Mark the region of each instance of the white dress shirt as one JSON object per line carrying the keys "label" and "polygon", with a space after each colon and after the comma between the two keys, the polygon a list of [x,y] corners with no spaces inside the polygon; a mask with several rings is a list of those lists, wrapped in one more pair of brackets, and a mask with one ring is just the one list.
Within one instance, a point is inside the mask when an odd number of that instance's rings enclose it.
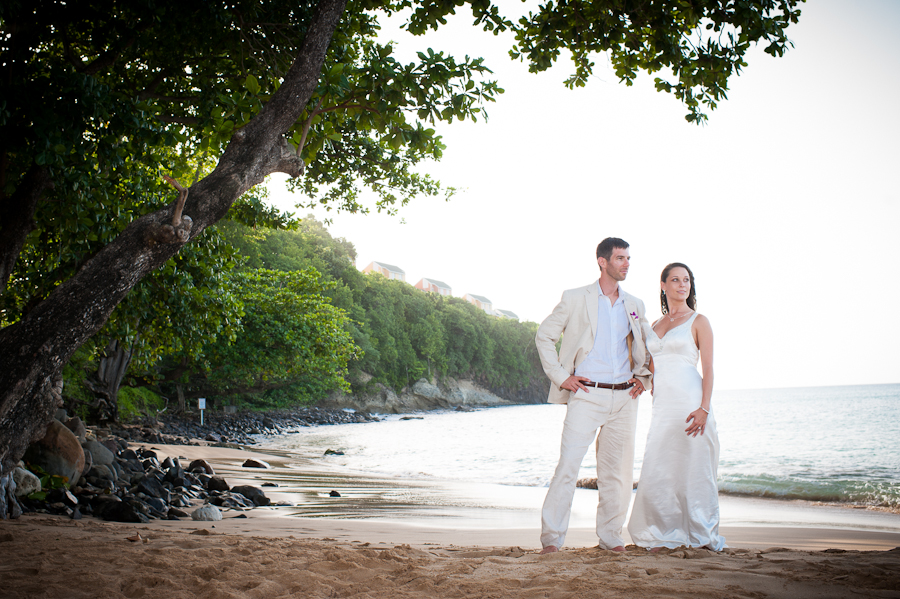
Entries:
{"label": "white dress shirt", "polygon": [[633,377],[626,339],[631,330],[621,293],[612,305],[597,281],[599,293],[597,323],[592,350],[576,368],[575,375],[589,378],[592,382],[609,383],[624,383]]}

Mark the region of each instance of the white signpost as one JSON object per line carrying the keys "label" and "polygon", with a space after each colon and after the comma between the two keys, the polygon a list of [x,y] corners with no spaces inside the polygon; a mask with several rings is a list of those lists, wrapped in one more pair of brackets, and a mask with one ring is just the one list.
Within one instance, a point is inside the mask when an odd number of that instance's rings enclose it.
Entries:
{"label": "white signpost", "polygon": [[204,398],[198,398],[198,409],[200,410],[201,414],[201,426],[203,425],[204,417],[204,411],[206,408],[206,399]]}

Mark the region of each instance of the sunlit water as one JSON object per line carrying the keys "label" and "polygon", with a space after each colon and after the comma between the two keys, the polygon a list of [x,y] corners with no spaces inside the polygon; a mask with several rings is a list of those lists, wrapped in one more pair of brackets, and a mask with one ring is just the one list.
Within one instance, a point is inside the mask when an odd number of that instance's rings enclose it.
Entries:
{"label": "sunlit water", "polygon": [[[845,387],[832,387],[716,392],[714,404],[721,446],[719,485],[721,493],[859,504],[900,510],[900,384]],[[445,411],[420,413],[421,419],[403,420],[392,414],[380,422],[313,427],[272,438],[260,439],[262,446],[322,456],[327,449],[343,451],[345,455],[320,458],[329,469],[410,479],[434,479],[525,487],[546,487],[557,462],[565,406],[533,405],[485,409],[472,412]],[[651,398],[647,394],[640,400],[634,478],[639,479],[642,455],[650,418]],[[595,462],[589,451],[582,465],[582,476],[594,476]]]}

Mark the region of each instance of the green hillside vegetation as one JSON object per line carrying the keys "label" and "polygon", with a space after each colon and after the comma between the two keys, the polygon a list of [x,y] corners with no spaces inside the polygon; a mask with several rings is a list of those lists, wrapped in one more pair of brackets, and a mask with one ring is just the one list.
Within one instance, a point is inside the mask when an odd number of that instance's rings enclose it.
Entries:
{"label": "green hillside vegetation", "polygon": [[[90,419],[118,418],[127,422],[167,407],[175,411],[194,405],[193,399],[206,396],[209,407],[228,405],[264,409],[312,404],[336,391],[363,393],[380,383],[399,392],[418,380],[471,379],[508,398],[544,381],[533,342],[537,325],[492,317],[462,299],[421,292],[409,284],[357,271],[355,247],[348,240],[332,237],[322,223],[309,216],[292,230],[251,227],[232,222],[220,224],[214,234],[233,259],[216,273],[216,292],[202,284],[179,293],[190,295],[197,314],[205,304],[222,314],[220,318],[186,317],[175,323],[171,317],[158,318],[164,311],[149,312],[146,318],[133,321],[131,335],[124,345],[133,351],[121,391],[106,400],[118,409],[108,409],[90,393],[103,385],[84,386],[106,349],[109,337],[100,336],[80,350],[65,373],[67,394],[74,410]],[[199,339],[194,344],[141,342],[150,339]],[[165,333],[167,327],[177,328],[177,332]]]}
{"label": "green hillside vegetation", "polygon": [[[344,317],[344,329],[352,339],[347,355],[346,379],[352,391],[365,391],[362,372],[371,376],[366,385],[381,383],[398,391],[421,378],[441,380],[446,377],[473,379],[492,389],[516,390],[544,379],[532,340],[538,325],[491,317],[462,299],[421,292],[408,284],[376,275],[365,275],[356,269],[356,250],[349,241],[331,236],[322,224],[309,215],[296,230],[254,229],[231,223],[222,228],[223,235],[247,260],[235,270],[242,272],[264,269],[287,272],[299,272],[311,269],[320,274],[321,293]],[[264,396],[278,396],[281,401],[310,403],[335,388],[348,389],[346,383],[321,379],[317,387],[306,384],[248,399],[255,403],[266,403]],[[236,346],[246,339],[239,333]]]}

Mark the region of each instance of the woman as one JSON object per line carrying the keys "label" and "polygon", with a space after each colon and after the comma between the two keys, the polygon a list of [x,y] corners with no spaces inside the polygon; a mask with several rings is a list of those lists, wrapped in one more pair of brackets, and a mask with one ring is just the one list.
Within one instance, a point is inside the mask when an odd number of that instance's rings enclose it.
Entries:
{"label": "woman", "polygon": [[[711,402],[713,383],[713,334],[708,318],[696,312],[696,290],[693,275],[685,264],[675,263],[667,265],[661,276],[661,308],[664,316],[644,330],[648,349],[652,356],[651,369],[654,373],[652,416],[638,488],[628,530],[635,544],[657,552],[661,547],[705,547],[719,552],[725,545],[724,538],[718,534],[719,512],[716,478],[719,454],[719,445]],[[702,378],[697,369],[698,359],[702,364]]]}

